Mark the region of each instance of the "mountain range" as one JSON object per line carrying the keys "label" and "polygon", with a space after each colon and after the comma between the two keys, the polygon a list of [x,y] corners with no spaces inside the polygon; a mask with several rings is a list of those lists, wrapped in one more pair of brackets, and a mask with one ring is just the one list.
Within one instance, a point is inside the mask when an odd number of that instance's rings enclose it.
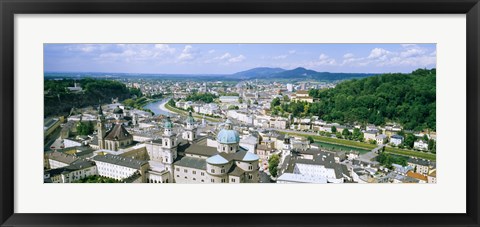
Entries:
{"label": "mountain range", "polygon": [[259,67],[231,74],[166,74],[118,73],[110,73],[88,72],[45,72],[44,76],[51,79],[60,78],[76,78],[78,79],[87,77],[98,78],[129,78],[133,77],[152,78],[175,79],[188,79],[211,80],[239,80],[262,79],[267,79],[272,80],[276,79],[303,80],[333,81],[357,78],[361,78],[378,75],[379,74],[365,73],[341,73],[319,72],[301,67],[289,70],[279,68]]}
{"label": "mountain range", "polygon": [[367,73],[339,73],[323,72],[319,72],[301,67],[295,68],[296,69],[287,70],[280,68],[276,68],[261,67],[235,73],[230,75],[242,79],[308,79],[330,81],[349,79],[357,78],[361,78],[378,75],[377,74]]}

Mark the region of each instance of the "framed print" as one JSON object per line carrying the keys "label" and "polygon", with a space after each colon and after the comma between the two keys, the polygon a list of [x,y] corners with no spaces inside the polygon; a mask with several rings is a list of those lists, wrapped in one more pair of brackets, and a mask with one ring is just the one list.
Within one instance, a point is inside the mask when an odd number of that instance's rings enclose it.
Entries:
{"label": "framed print", "polygon": [[36,2],[2,1],[1,120],[1,226],[163,226],[177,225],[224,226],[310,225],[321,226],[407,225],[418,226],[478,226],[478,145],[479,1],[343,1],[339,2],[317,1],[232,1],[112,1],[78,2],[40,0]]}

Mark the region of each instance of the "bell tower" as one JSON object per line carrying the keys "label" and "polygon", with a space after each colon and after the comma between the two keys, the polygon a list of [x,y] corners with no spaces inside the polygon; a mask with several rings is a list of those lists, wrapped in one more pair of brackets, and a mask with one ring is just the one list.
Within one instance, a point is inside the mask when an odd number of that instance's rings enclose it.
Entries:
{"label": "bell tower", "polygon": [[105,118],[100,104],[98,109],[97,124],[97,134],[98,144],[100,149],[104,149],[105,147],[104,140],[106,132],[105,127]]}
{"label": "bell tower", "polygon": [[165,169],[170,172],[169,181],[169,182],[173,182],[174,176],[174,172],[173,163],[174,161],[177,157],[177,152],[176,135],[173,131],[173,124],[171,121],[170,117],[168,116],[165,121],[164,124],[164,133],[162,136],[162,161],[165,165]]}
{"label": "bell tower", "polygon": [[192,112],[190,111],[188,116],[185,122],[185,130],[183,134],[183,138],[191,143],[196,139],[196,130],[195,121],[192,115]]}

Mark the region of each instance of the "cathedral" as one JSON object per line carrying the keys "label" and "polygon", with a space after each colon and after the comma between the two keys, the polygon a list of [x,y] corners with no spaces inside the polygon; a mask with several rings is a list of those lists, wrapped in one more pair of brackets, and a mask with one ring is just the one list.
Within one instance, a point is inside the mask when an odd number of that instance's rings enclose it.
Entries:
{"label": "cathedral", "polygon": [[229,119],[223,124],[223,128],[218,133],[216,139],[217,147],[207,146],[205,137],[201,138],[197,138],[196,131],[195,121],[190,112],[183,127],[182,140],[177,140],[177,135],[173,131],[173,124],[168,116],[164,123],[164,132],[161,139],[153,140],[147,143],[146,147],[151,161],[158,162],[164,165],[164,171],[159,170],[149,172],[148,182],[155,183],[157,178],[161,178],[163,182],[188,183],[259,183],[259,157],[255,154],[240,146],[239,147],[240,137],[237,131],[233,129],[232,123]]}
{"label": "cathedral", "polygon": [[114,151],[118,151],[120,149],[128,146],[133,143],[133,136],[125,129],[123,125],[118,122],[106,133],[105,126],[105,118],[101,106],[100,106],[98,110],[97,127],[97,133],[98,145],[100,149],[105,149]]}

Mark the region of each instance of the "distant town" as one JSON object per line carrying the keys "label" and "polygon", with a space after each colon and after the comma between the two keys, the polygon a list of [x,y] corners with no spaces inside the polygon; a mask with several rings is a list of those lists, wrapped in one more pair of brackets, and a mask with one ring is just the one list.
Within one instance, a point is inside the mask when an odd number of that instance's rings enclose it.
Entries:
{"label": "distant town", "polygon": [[[67,45],[53,44],[46,47],[46,69],[56,69],[44,72],[44,183],[199,183],[354,183],[436,183],[436,92],[435,45],[387,44],[377,48],[373,45],[338,44],[332,49],[330,44],[288,45],[259,44],[242,46],[233,44],[217,45],[139,45],[85,44]],[[304,67],[252,67],[232,73],[216,72],[262,61],[272,64],[289,63],[304,60],[315,68],[378,70],[382,68],[382,73],[331,72],[319,71]],[[61,72],[65,68],[86,67],[84,71],[95,67],[134,70],[138,68],[148,69],[147,61],[154,66],[180,73],[161,74],[145,73]],[[213,71],[209,74],[185,73],[181,70],[204,70],[202,66]],[[334,51],[326,54],[307,56],[310,50],[326,51],[329,47]],[[394,67],[407,67],[411,67],[411,71],[398,73]],[[267,56],[268,51],[286,54]],[[335,51],[345,53],[336,57]],[[232,51],[243,51],[239,55]]]}
{"label": "distant town", "polygon": [[[101,182],[154,183],[436,183],[435,148],[436,132],[428,128],[407,129],[399,122],[383,122],[379,125],[364,122],[356,124],[325,120],[318,116],[305,114],[305,110],[291,112],[286,105],[298,103],[311,108],[321,100],[311,93],[335,89],[339,82],[300,81],[293,83],[257,79],[237,82],[227,81],[201,81],[130,78],[112,79],[46,79],[46,88],[51,85],[67,84],[61,89],[65,97],[88,95],[86,89],[113,84],[124,88],[130,94],[122,100],[116,97],[96,105],[72,108],[62,116],[57,113],[45,118],[44,134],[45,144],[45,182],[66,183]],[[57,104],[63,102],[57,95],[52,97]],[[47,98],[55,89],[45,89]],[[419,73],[427,74],[435,71],[425,70]],[[102,84],[94,84],[99,80]]]}

